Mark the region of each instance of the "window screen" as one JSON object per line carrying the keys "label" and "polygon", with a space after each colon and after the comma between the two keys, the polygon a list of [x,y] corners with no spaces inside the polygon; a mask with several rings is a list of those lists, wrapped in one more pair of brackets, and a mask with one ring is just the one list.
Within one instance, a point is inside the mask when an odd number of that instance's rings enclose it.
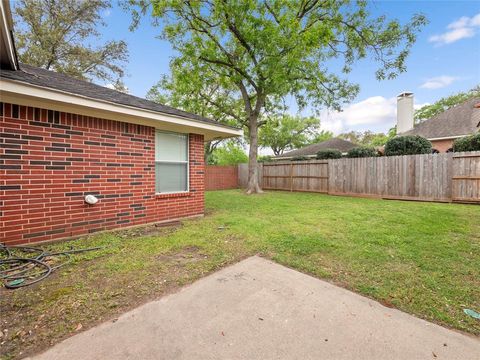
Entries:
{"label": "window screen", "polygon": [[185,134],[171,133],[156,131],[155,156],[155,167],[156,193],[166,193],[183,192],[188,191],[188,135]]}

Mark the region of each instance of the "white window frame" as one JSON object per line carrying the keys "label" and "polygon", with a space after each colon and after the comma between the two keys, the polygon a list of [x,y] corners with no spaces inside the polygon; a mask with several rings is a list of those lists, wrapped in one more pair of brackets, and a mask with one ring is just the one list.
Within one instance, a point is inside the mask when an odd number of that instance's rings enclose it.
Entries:
{"label": "white window frame", "polygon": [[[187,175],[187,189],[184,191],[160,192],[156,192],[156,184],[157,180],[155,171],[155,195],[181,194],[190,193],[190,163],[189,152],[190,148],[189,139],[189,133],[183,133],[168,131],[164,131],[156,129],[155,134],[155,155],[154,164],[160,163],[167,164],[169,163],[174,164],[186,164],[187,166],[186,177]],[[186,161],[177,161],[167,160],[157,161],[156,159],[157,133],[174,134],[178,134],[186,136],[186,153],[187,157]]]}

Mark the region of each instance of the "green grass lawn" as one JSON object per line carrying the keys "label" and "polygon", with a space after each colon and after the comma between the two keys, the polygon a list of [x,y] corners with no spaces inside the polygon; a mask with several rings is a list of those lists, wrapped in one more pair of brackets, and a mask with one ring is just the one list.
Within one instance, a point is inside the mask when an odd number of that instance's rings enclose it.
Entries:
{"label": "green grass lawn", "polygon": [[261,195],[247,196],[240,191],[220,191],[207,193],[205,218],[186,221],[179,227],[135,229],[96,235],[73,243],[68,242],[51,245],[51,249],[105,245],[105,250],[78,255],[73,263],[37,285],[13,291],[0,290],[0,307],[2,315],[2,329],[8,330],[0,339],[0,352],[6,359],[40,350],[66,337],[106,320],[113,320],[121,313],[142,303],[173,291],[221,267],[258,253],[280,263],[329,281],[420,317],[453,328],[480,335],[480,322],[463,314],[464,307],[480,311],[480,206],[393,201],[342,197],[303,193],[269,192]]}

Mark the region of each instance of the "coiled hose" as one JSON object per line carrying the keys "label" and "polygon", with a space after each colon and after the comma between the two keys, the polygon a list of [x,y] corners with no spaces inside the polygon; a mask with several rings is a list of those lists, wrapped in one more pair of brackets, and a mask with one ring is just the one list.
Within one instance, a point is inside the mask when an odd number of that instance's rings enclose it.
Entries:
{"label": "coiled hose", "polygon": [[[31,285],[36,283],[46,278],[55,270],[67,264],[71,261],[71,254],[97,250],[102,249],[102,247],[96,247],[80,249],[75,249],[59,252],[49,252],[39,247],[23,246],[8,246],[0,243],[0,279],[2,279],[6,288],[10,289],[14,289]],[[56,261],[60,257],[66,257],[66,260],[57,264]]]}

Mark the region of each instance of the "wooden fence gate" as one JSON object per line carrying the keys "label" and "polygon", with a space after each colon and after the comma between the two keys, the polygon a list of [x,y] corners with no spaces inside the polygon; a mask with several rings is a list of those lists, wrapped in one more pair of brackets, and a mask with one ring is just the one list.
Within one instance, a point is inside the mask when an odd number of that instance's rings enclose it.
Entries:
{"label": "wooden fence gate", "polygon": [[457,202],[461,202],[480,203],[480,153],[465,153],[453,156],[452,196],[452,201]]}
{"label": "wooden fence gate", "polygon": [[273,163],[263,163],[263,189],[312,192],[328,193],[329,187],[329,176],[328,172],[329,167],[327,161],[311,161],[307,162]]}

